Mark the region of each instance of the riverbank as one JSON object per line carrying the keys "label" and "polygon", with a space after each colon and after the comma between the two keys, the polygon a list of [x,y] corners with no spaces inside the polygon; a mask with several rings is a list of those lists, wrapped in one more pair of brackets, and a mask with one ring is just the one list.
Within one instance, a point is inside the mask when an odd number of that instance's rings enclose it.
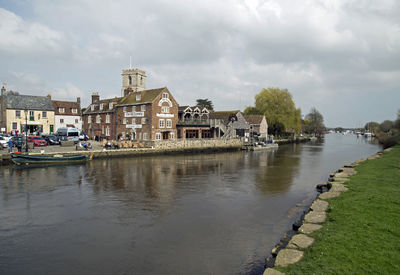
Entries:
{"label": "riverbank", "polygon": [[397,241],[400,231],[400,206],[399,202],[400,192],[400,145],[394,148],[344,167],[330,177],[330,182],[325,185],[330,188],[329,192],[322,193],[311,207],[311,211],[304,217],[303,223],[298,232],[289,242],[285,249],[280,250],[276,258],[274,269],[268,268],[263,274],[319,274],[396,274],[400,272],[400,265],[398,261],[400,257],[400,245]]}

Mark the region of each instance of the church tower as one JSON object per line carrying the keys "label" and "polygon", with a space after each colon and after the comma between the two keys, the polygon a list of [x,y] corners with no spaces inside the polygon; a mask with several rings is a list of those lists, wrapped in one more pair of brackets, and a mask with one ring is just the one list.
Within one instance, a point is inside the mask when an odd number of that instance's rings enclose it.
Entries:
{"label": "church tower", "polygon": [[137,92],[145,90],[146,86],[145,87],[146,79],[146,75],[145,71],[135,68],[137,69],[128,69],[122,70],[122,96],[126,96],[127,94],[125,91],[128,89],[134,92]]}

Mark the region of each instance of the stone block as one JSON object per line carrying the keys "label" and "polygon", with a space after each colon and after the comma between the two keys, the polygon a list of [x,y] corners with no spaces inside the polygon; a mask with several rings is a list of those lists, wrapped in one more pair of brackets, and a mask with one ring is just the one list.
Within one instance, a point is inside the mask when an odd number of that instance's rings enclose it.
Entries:
{"label": "stone block", "polygon": [[310,234],[317,230],[318,230],[322,228],[322,225],[309,223],[304,223],[299,229],[298,231],[301,233],[306,234]]}
{"label": "stone block", "polygon": [[264,272],[263,275],[283,275],[286,273],[283,273],[277,270],[271,268],[267,268]]}
{"label": "stone block", "polygon": [[[316,224],[323,223],[326,219],[326,213],[321,211],[311,211],[304,217],[304,221],[307,223],[311,223]],[[325,192],[324,194],[326,194]]]}
{"label": "stone block", "polygon": [[325,201],[320,200],[316,200],[316,202],[315,200],[311,206],[311,209],[314,211],[326,211],[329,205],[329,203]]}
{"label": "stone block", "polygon": [[326,192],[319,195],[319,198],[322,199],[329,199],[337,197],[340,195],[340,192],[334,191],[328,191],[330,192]]}
{"label": "stone block", "polygon": [[332,182],[332,186],[329,192],[339,192],[346,191],[349,189],[343,185],[344,184],[334,182],[333,184]]}
{"label": "stone block", "polygon": [[301,260],[304,254],[304,252],[292,249],[282,249],[278,254],[275,262],[275,266],[286,266],[290,264],[293,264]]}
{"label": "stone block", "polygon": [[292,238],[289,242],[286,248],[291,249],[305,249],[314,243],[314,239],[304,234],[298,234],[292,237]]}

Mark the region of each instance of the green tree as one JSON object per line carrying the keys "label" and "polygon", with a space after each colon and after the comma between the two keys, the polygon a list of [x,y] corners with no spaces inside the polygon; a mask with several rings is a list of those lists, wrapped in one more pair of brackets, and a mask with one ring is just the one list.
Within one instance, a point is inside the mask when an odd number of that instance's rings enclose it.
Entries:
{"label": "green tree", "polygon": [[384,132],[387,133],[394,127],[394,122],[389,120],[386,120],[384,121],[379,125],[379,129]]}
{"label": "green tree", "polygon": [[301,110],[296,108],[291,95],[287,89],[271,88],[263,89],[263,90],[255,96],[255,108],[260,113],[265,115],[270,129],[276,135],[285,132],[293,133],[297,133],[301,131]]}
{"label": "green tree", "polygon": [[254,107],[249,107],[249,106],[245,108],[244,113],[246,115],[262,115],[263,113],[261,111]]}
{"label": "green tree", "polygon": [[364,127],[365,130],[371,132],[375,133],[379,132],[379,125],[380,127],[379,123],[371,121],[371,122],[366,123],[366,125]]}
{"label": "green tree", "polygon": [[320,136],[323,135],[323,134],[325,130],[325,126],[323,122],[323,117],[321,113],[315,108],[313,107],[310,112],[310,113],[306,115],[305,119],[309,121],[305,128],[306,133],[312,134]]}
{"label": "green tree", "polygon": [[208,110],[212,110],[214,109],[212,101],[206,98],[207,99],[197,99],[196,102],[196,106],[204,108],[207,108]]}

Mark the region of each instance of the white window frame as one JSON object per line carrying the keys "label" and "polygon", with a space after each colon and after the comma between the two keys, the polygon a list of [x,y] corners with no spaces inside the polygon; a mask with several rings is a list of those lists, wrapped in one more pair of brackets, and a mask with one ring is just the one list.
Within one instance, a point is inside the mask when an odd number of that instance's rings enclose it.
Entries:
{"label": "white window frame", "polygon": [[110,128],[108,125],[106,128],[106,136],[110,136]]}
{"label": "white window frame", "polygon": [[137,94],[136,95],[136,101],[140,101],[141,99],[141,94],[139,93]]}
{"label": "white window frame", "polygon": [[132,124],[136,124],[136,118],[132,118]]}
{"label": "white window frame", "polygon": [[101,123],[101,116],[98,114],[96,117],[96,123]]}
{"label": "white window frame", "polygon": [[115,103],[111,102],[109,104],[109,109],[112,110],[113,108],[113,104]]}
{"label": "white window frame", "polygon": [[95,107],[94,103],[92,106],[91,104],[91,111],[94,111]]}
{"label": "white window frame", "polygon": [[72,108],[71,111],[73,114],[77,114],[78,112],[79,111],[75,108]]}
{"label": "white window frame", "polygon": [[92,122],[92,118],[89,114],[88,119],[88,124],[91,124]]}
{"label": "white window frame", "polygon": [[12,130],[17,130],[18,128],[18,122],[12,122],[11,127],[12,125]]}
{"label": "white window frame", "polygon": [[143,140],[147,140],[147,133],[145,131],[143,134]]}
{"label": "white window frame", "polygon": [[99,110],[103,110],[103,104],[99,104]]}
{"label": "white window frame", "polygon": [[175,137],[174,138],[174,133],[172,131],[170,134],[170,139],[174,139]]}
{"label": "white window frame", "polygon": [[157,132],[155,135],[156,139],[157,140],[161,140],[161,133]]}
{"label": "white window frame", "polygon": [[169,106],[162,106],[161,108],[161,112],[164,113],[169,113],[170,111]]}
{"label": "white window frame", "polygon": [[162,98],[168,99],[169,98],[169,94],[167,93],[163,93]]}
{"label": "white window frame", "polygon": [[126,124],[127,122],[127,120],[124,116],[123,120],[123,124]]}
{"label": "white window frame", "polygon": [[110,116],[108,113],[106,116],[106,123],[110,123]]}
{"label": "white window frame", "polygon": [[136,112],[136,106],[132,106],[132,112]]}
{"label": "white window frame", "polygon": [[15,117],[17,118],[21,118],[21,111],[20,110],[16,110],[15,113]]}
{"label": "white window frame", "polygon": [[141,118],[141,124],[146,124],[146,118]]}
{"label": "white window frame", "polygon": [[63,107],[59,107],[59,113],[63,113],[61,114],[65,113],[65,108]]}
{"label": "white window frame", "polygon": [[127,111],[127,107],[125,105],[123,108],[123,112],[126,112]]}
{"label": "white window frame", "polygon": [[171,119],[167,119],[166,122],[166,128],[172,128],[172,120]]}
{"label": "white window frame", "polygon": [[165,128],[165,120],[163,119],[159,119],[159,128]]}
{"label": "white window frame", "polygon": [[141,105],[141,111],[144,111],[142,112],[146,111],[146,105]]}
{"label": "white window frame", "polygon": [[104,130],[104,125],[102,125],[101,132],[103,136],[104,134],[105,131]]}
{"label": "white window frame", "polygon": [[42,111],[42,118],[44,118],[42,119],[47,118],[47,111]]}

